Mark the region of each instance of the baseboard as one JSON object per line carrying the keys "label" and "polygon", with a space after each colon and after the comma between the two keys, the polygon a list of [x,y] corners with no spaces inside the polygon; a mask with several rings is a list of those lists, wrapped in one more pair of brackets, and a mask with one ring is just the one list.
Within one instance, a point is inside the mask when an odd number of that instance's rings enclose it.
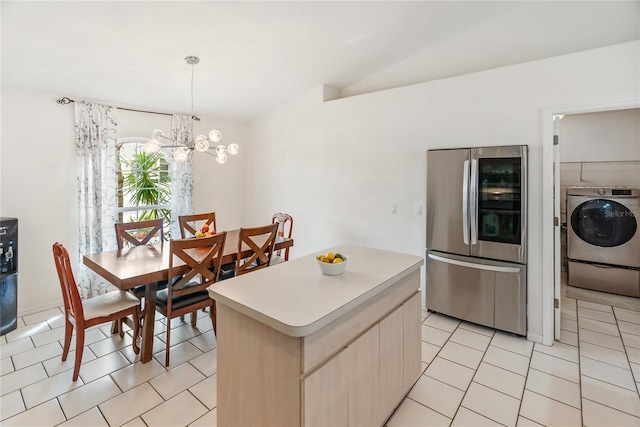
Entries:
{"label": "baseboard", "polygon": [[29,315],[59,307],[63,307],[64,303],[62,299],[58,299],[60,300],[55,300],[38,306],[34,306],[22,309],[18,311],[18,317],[26,316]]}

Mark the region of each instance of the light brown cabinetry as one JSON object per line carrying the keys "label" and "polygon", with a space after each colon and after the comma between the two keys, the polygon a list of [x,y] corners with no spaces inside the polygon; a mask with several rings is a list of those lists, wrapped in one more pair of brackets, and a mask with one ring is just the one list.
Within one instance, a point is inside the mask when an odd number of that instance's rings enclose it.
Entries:
{"label": "light brown cabinetry", "polygon": [[[413,332],[419,331],[420,317],[420,297],[416,294],[376,324],[332,358],[324,365],[303,379],[302,389],[304,394],[303,418],[305,427],[336,426],[371,426],[382,425],[391,412],[409,390],[420,374],[420,337]],[[405,360],[411,364],[405,367]],[[417,318],[417,326],[413,325]],[[417,344],[410,342],[417,340]]]}
{"label": "light brown cabinetry", "polygon": [[382,425],[419,377],[421,367],[420,308],[420,270],[413,268],[383,282],[378,292],[362,296],[352,308],[330,322],[306,335],[294,336],[226,304],[222,301],[217,302],[218,334],[218,424],[226,427],[241,426],[364,426],[369,427]]}

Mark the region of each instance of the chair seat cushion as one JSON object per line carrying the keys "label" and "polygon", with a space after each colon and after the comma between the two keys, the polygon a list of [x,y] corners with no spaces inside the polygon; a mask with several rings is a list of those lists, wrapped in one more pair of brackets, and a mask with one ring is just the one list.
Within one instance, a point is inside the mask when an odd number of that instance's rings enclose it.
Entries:
{"label": "chair seat cushion", "polygon": [[99,295],[96,297],[90,298],[83,301],[83,308],[86,321],[87,320],[107,316],[112,314],[132,307],[139,306],[140,300],[127,291],[114,291]]}
{"label": "chair seat cushion", "polygon": [[[177,309],[185,307],[205,300],[210,299],[208,291],[204,290],[206,291],[196,292],[196,293],[178,297],[172,297],[172,309]],[[164,289],[157,292],[156,297],[158,306],[166,307],[168,302],[168,289]],[[198,284],[195,282],[191,282],[184,286],[186,287],[191,286]]]}
{"label": "chair seat cushion", "polygon": [[[145,289],[146,285],[139,285],[129,289],[129,291],[133,293],[136,297],[140,298],[144,297]],[[168,282],[167,280],[162,280],[157,283],[157,290],[166,289]]]}
{"label": "chair seat cushion", "polygon": [[[231,263],[223,264],[220,268],[219,276],[218,281],[223,280],[234,277],[235,275],[236,262],[231,262]],[[209,269],[212,270],[214,269]]]}

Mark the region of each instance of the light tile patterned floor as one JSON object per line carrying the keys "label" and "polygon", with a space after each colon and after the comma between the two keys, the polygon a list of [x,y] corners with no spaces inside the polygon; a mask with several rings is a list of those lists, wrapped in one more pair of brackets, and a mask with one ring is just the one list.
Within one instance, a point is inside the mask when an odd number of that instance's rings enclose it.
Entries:
{"label": "light tile patterned floor", "polygon": [[[430,426],[640,426],[640,312],[579,300],[564,298],[562,306],[562,340],[551,347],[536,344],[511,335],[424,311],[422,328],[423,374],[387,422],[387,427]],[[172,333],[171,368],[164,368],[164,341],[165,319],[157,315],[154,360],[142,365],[132,353],[130,333],[123,339],[109,334],[109,324],[88,331],[80,376],[75,384],[71,380],[74,352],[65,363],[61,362],[63,332],[62,311],[55,309],[19,318],[20,327],[1,338],[0,419],[2,426],[143,426],[216,426],[216,342],[207,313],[200,312],[196,329],[174,318]]]}

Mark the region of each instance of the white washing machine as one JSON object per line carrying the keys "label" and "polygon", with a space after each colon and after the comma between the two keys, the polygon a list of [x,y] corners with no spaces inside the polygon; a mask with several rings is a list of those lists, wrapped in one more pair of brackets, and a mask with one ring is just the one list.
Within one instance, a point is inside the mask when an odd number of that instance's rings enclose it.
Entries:
{"label": "white washing machine", "polygon": [[568,245],[567,249],[568,265],[568,285],[629,296],[640,297],[640,228],[638,223],[640,219],[640,189],[624,187],[567,187],[567,204],[568,222],[567,227]]}

